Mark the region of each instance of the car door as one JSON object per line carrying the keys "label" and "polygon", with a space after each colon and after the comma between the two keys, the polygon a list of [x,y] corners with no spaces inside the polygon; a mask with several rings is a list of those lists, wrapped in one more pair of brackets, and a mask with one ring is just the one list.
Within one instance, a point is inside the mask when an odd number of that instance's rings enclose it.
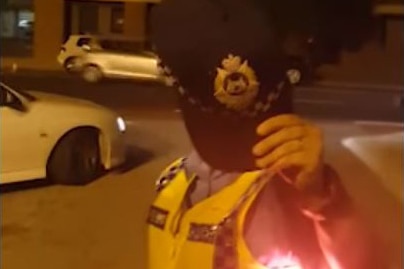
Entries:
{"label": "car door", "polygon": [[[132,75],[130,74],[138,69],[135,64],[135,67],[134,65],[133,56],[128,54],[120,54],[120,55],[116,57],[116,61],[119,66],[120,71],[127,73],[128,75]],[[136,60],[135,63],[136,65]]]}
{"label": "car door", "polygon": [[39,131],[38,123],[28,109],[27,111],[23,97],[9,90],[1,84],[0,99],[1,151],[1,183],[5,183],[27,179],[31,179],[35,178],[43,167],[44,154]]}
{"label": "car door", "polygon": [[115,76],[124,76],[124,77],[128,76],[128,65],[127,61],[128,55],[123,51],[121,46],[121,42],[114,40],[109,40],[107,39],[102,41],[102,44],[106,49],[103,53],[98,55],[98,57],[101,61],[105,73],[111,74]]}
{"label": "car door", "polygon": [[129,70],[127,71],[138,77],[151,78],[155,78],[158,74],[157,69],[157,59],[149,56],[142,53],[137,54],[129,55],[126,59],[126,68]]}
{"label": "car door", "polygon": [[141,48],[137,47],[136,42],[132,42],[129,40],[125,40],[127,41],[117,42],[120,45],[118,46],[124,49],[120,55],[115,58],[120,71],[126,74],[131,77],[148,78],[154,78],[157,74],[157,59],[154,57],[144,52]]}
{"label": "car door", "polygon": [[133,76],[132,71],[133,73],[133,68],[131,68],[131,61],[128,59],[132,56],[119,52],[110,51],[107,53],[103,53],[102,58],[104,64],[103,67],[104,71],[115,76],[121,77],[121,76],[125,77],[129,77]]}

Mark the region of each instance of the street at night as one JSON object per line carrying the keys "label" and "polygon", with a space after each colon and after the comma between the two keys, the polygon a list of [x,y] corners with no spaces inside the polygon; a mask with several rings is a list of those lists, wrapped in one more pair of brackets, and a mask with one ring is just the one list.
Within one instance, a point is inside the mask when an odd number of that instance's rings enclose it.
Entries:
{"label": "street at night", "polygon": [[[154,196],[154,182],[162,168],[175,159],[187,153],[191,147],[175,103],[175,95],[171,89],[149,83],[121,82],[107,81],[100,84],[88,84],[76,78],[66,77],[14,76],[1,78],[10,86],[26,90],[41,90],[93,100],[117,111],[124,117],[128,126],[126,137],[128,148],[128,162],[123,166],[85,186],[44,185],[39,181],[5,186],[1,195],[2,211],[2,268],[17,269],[29,267],[33,269],[109,269],[146,268],[146,246],[145,220],[148,208]],[[350,193],[368,218],[370,223],[383,238],[395,260],[401,255],[401,226],[402,182],[397,180],[385,181],[374,175],[368,167],[341,146],[341,140],[349,136],[388,133],[402,130],[400,123],[390,123],[399,120],[399,107],[394,105],[398,93],[354,92],[341,96],[341,91],[337,94],[324,94],[325,90],[307,88],[297,92],[297,110],[303,114],[307,114],[324,129],[326,140],[326,159],[337,169]],[[357,101],[368,96],[366,106]],[[359,121],[379,121],[383,119],[388,123],[375,122],[365,123]],[[330,121],[323,118],[335,118]]]}
{"label": "street at night", "polygon": [[363,0],[291,1],[255,0],[1,0],[0,71],[1,164],[0,181],[1,269],[279,269],[403,269],[403,256],[404,44],[404,2],[399,0]]}

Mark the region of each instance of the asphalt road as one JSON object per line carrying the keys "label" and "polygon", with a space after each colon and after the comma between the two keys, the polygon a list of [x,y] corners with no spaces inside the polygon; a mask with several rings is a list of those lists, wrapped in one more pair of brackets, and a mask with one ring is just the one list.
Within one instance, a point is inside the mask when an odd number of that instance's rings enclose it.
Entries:
{"label": "asphalt road", "polygon": [[[170,89],[145,83],[120,83],[110,82],[99,85],[91,85],[76,81],[47,78],[14,79],[6,79],[14,87],[46,90],[91,99],[116,109],[123,115],[128,124],[127,143],[131,153],[127,165],[121,169],[112,172],[85,186],[76,187],[44,184],[40,181],[2,187],[1,204],[1,268],[10,269],[72,269],[146,269],[145,215],[154,194],[154,181],[162,168],[174,159],[187,153],[191,147],[183,125],[175,106],[175,96]],[[368,222],[383,239],[394,260],[398,260],[398,268],[402,268],[401,259],[402,217],[402,181],[383,180],[372,173],[369,168],[341,146],[341,139],[350,136],[367,134],[386,133],[402,130],[402,126],[386,125],[362,125],[351,120],[338,121],[318,120],[317,123],[324,129],[326,141],[326,159],[338,170],[345,185],[363,213],[368,218]]]}
{"label": "asphalt road", "polygon": [[[90,84],[83,81],[79,78],[61,74],[57,76],[37,75],[28,76],[17,73],[17,75],[2,76],[1,80],[18,89],[35,90],[58,93],[92,100],[118,110],[157,110],[169,108],[176,109],[176,95],[174,90],[154,83],[146,82],[107,80],[97,84]],[[404,92],[383,90],[354,90],[333,88],[303,87],[295,90],[295,109],[297,113],[310,117],[341,120],[348,119],[382,121],[403,121],[403,111],[400,105],[400,95]]]}

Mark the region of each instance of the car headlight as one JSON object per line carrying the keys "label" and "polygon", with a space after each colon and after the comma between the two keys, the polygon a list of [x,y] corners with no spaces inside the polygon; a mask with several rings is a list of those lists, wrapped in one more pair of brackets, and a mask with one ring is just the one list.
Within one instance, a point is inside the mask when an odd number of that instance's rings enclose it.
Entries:
{"label": "car headlight", "polygon": [[119,131],[123,133],[124,132],[126,131],[126,124],[123,118],[121,117],[117,117],[116,121],[117,125]]}

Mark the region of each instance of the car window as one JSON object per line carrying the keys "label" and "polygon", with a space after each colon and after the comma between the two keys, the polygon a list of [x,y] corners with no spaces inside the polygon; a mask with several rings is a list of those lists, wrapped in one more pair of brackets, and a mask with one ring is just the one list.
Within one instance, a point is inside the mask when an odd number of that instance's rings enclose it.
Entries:
{"label": "car window", "polygon": [[79,39],[77,42],[77,46],[82,47],[86,46],[93,50],[97,51],[98,50],[102,50],[103,48],[100,44],[99,40],[93,37],[81,37],[83,38],[79,38]]}
{"label": "car window", "polygon": [[102,47],[107,50],[112,51],[118,52],[129,53],[140,54],[144,49],[144,45],[142,42],[127,40],[104,39],[100,41]]}

